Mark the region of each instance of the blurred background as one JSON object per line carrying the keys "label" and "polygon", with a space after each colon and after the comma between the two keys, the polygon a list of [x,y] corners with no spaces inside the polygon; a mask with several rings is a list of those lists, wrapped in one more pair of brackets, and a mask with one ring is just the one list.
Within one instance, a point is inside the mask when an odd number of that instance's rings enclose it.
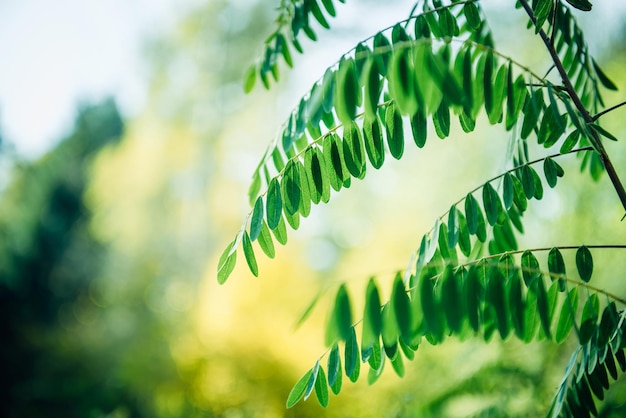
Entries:
{"label": "blurred background", "polygon": [[[363,0],[339,6],[330,32],[319,29],[319,43],[304,42],[305,55],[296,57],[294,70],[282,69],[282,81],[269,92],[259,88],[246,97],[241,86],[244,69],[260,54],[262,40],[272,31],[278,2],[209,0],[59,1],[0,1],[0,351],[0,417],[91,417],[470,416],[537,416],[546,410],[575,340],[558,347],[539,342],[526,347],[514,341],[451,341],[435,349],[423,344],[401,380],[389,368],[373,388],[364,379],[346,386],[325,411],[312,400],[285,411],[285,401],[291,387],[324,351],[323,328],[336,286],[346,280],[353,299],[362,299],[367,279],[374,273],[382,289],[388,289],[395,270],[406,266],[422,235],[453,202],[504,168],[508,134],[482,123],[474,134],[440,141],[432,133],[424,151],[409,146],[402,161],[387,164],[332,199],[330,205],[317,207],[271,262],[259,255],[260,277],[253,278],[242,259],[226,286],[217,286],[216,261],[248,211],[246,186],[266,146],[299,99],[330,64],[362,38],[407,16],[412,2]],[[619,203],[605,175],[596,183],[580,171],[575,157],[559,159],[568,174],[555,192],[547,190],[543,201],[531,204],[522,246],[625,243]],[[626,100],[626,5],[597,3],[589,16],[580,16],[592,51],[621,90],[604,96],[608,106]],[[500,48],[544,73],[548,67],[535,42],[524,43],[525,18],[505,0],[485,4]],[[596,255],[597,286],[624,296],[626,261],[618,251]],[[606,408],[623,417],[626,387],[618,385],[607,394]],[[622,109],[603,117],[604,126],[620,138],[626,134]],[[626,153],[622,142],[607,145],[619,173],[626,179]],[[318,305],[303,325],[296,324],[310,302],[319,297]]]}

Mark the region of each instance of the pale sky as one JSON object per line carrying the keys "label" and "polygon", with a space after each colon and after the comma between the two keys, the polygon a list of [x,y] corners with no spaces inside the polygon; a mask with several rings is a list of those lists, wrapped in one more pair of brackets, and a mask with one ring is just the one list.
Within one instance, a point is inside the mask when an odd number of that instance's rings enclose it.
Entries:
{"label": "pale sky", "polygon": [[144,92],[145,68],[142,61],[141,47],[145,39],[167,28],[191,1],[187,0],[0,0],[0,132],[4,138],[12,142],[20,153],[30,157],[39,155],[71,129],[77,101],[97,100],[111,94],[115,95],[124,112],[132,113],[140,109]]}

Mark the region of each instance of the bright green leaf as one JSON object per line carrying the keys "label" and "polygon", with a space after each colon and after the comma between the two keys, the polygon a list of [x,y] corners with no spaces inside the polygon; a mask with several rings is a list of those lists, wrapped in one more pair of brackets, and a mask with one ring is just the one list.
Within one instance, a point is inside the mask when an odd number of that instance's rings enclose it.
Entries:
{"label": "bright green leaf", "polygon": [[412,327],[412,323],[410,303],[401,275],[398,273],[395,278],[393,286],[392,296],[391,299],[397,324],[400,332],[400,337],[406,341],[410,341],[412,337],[411,333]]}
{"label": "bright green leaf", "polygon": [[497,223],[499,210],[498,210],[499,198],[496,191],[490,183],[485,183],[482,190],[483,204],[487,220],[491,226],[495,225]]}
{"label": "bright green leaf", "polygon": [[263,201],[262,197],[257,197],[254,207],[250,224],[250,240],[255,241],[258,237],[261,231],[261,227],[263,222],[264,214],[264,210]]}
{"label": "bright green leaf", "polygon": [[381,123],[379,118],[376,116],[373,118],[366,118],[363,122],[363,128],[365,148],[369,160],[372,166],[376,169],[380,168],[384,161],[385,154],[383,137]]}
{"label": "bright green leaf", "polygon": [[261,231],[258,238],[258,242],[262,250],[266,255],[266,256],[270,258],[274,258],[275,254],[275,250],[271,234],[266,222],[264,220],[262,223]]}
{"label": "bright green leaf", "polygon": [[254,276],[258,276],[258,267],[255,255],[252,246],[251,241],[247,232],[248,231],[244,231],[244,233],[242,241],[244,253],[246,260],[250,270]]}
{"label": "bright green leaf", "polygon": [[559,291],[565,291],[566,287],[565,279],[566,275],[566,270],[564,261],[561,253],[558,248],[553,248],[549,251],[548,258],[548,267],[553,281],[557,278],[559,285]]}
{"label": "bright green leaf", "polygon": [[355,330],[351,327],[350,337],[346,340],[344,357],[345,359],[345,368],[346,374],[351,381],[355,383],[358,378],[360,369],[360,360],[358,343],[357,343]]}
{"label": "bright green leaf", "polygon": [[270,182],[268,188],[266,199],[267,221],[267,225],[270,229],[274,229],[278,226],[282,213],[282,201],[280,188],[280,184],[276,178],[273,178]]}
{"label": "bright green leaf", "polygon": [[318,373],[317,378],[315,384],[315,390],[316,396],[320,405],[324,408],[328,406],[329,398],[328,388],[327,383],[326,376],[323,367],[318,367]]}
{"label": "bright green leaf", "polygon": [[404,149],[404,134],[402,117],[398,108],[393,101],[386,109],[385,120],[387,131],[387,139],[390,152],[395,159],[399,159],[402,157]]}
{"label": "bright green leaf", "polygon": [[569,292],[562,305],[555,333],[555,343],[561,343],[566,339],[570,332],[574,323],[575,316],[578,311],[578,287],[574,287]]}
{"label": "bright green leaf", "polygon": [[291,390],[288,396],[286,403],[286,407],[289,408],[293,407],[297,403],[298,403],[303,396],[307,387],[307,385],[312,375],[313,369],[310,369],[300,378]]}
{"label": "bright green leaf", "polygon": [[235,240],[226,247],[219,259],[218,264],[218,284],[224,284],[234,269],[236,262],[237,251],[233,247]]}
{"label": "bright green leaf", "polygon": [[305,402],[306,401],[315,388],[315,384],[317,379],[318,373],[319,367],[320,369],[319,362],[320,360],[318,359],[315,364],[313,368],[305,389],[303,398]]}

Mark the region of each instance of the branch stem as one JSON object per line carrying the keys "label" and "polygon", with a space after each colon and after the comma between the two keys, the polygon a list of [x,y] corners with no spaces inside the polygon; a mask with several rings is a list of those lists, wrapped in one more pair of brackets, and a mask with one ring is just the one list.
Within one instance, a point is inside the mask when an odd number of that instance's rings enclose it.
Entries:
{"label": "branch stem", "polygon": [[622,102],[613,106],[602,111],[593,116],[592,119],[594,122],[602,116],[625,105],[626,105],[626,101],[625,101],[623,102]]}
{"label": "branch stem", "polygon": [[[582,102],[570,80],[559,56],[550,39],[543,29],[537,28],[540,36],[561,78],[565,88],[577,109],[583,117],[586,124],[594,122],[594,118],[588,111]],[[623,207],[626,211],[626,191],[598,135],[595,131],[590,130],[591,140],[603,164]],[[534,25],[537,25],[537,20],[530,5],[527,0],[519,0],[522,6]]]}

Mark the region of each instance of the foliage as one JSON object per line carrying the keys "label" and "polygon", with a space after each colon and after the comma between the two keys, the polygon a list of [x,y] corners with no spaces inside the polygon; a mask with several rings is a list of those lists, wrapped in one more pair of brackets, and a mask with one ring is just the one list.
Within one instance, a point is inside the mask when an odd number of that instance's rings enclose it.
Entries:
{"label": "foliage", "polygon": [[90,214],[84,202],[91,159],[106,145],[116,142],[122,134],[123,124],[115,103],[110,99],[97,105],[85,106],[78,112],[74,131],[37,162],[17,162],[12,181],[3,192],[0,208],[0,310],[3,319],[0,331],[3,343],[0,355],[4,369],[0,384],[3,395],[0,416],[84,416],[97,411],[107,413],[119,406],[135,414],[137,407],[127,392],[109,381],[103,382],[102,375],[113,360],[111,353],[106,358],[101,353],[85,352],[80,343],[64,344],[58,340],[70,327],[69,308],[83,315],[86,296],[96,273],[101,267],[103,246],[88,233]]}
{"label": "foliage", "polygon": [[[592,8],[588,1],[519,0],[514,8],[528,16],[529,36],[539,37],[554,66],[544,76],[498,50],[479,1],[425,1],[416,3],[409,18],[371,36],[343,55],[303,97],[255,168],[249,194],[251,209],[235,239],[224,249],[218,265],[218,281],[223,284],[235,268],[239,246],[253,275],[259,274],[254,244],[269,258],[275,257],[275,242],[286,244],[288,227],[298,229],[302,218],[309,216],[313,205],[329,202],[331,195],[366,177],[369,167],[379,170],[388,158],[402,159],[409,131],[417,147],[424,148],[431,125],[440,140],[449,137],[453,118],[468,136],[480,121],[502,126],[512,134],[508,168],[469,191],[438,218],[411,255],[409,268],[397,270],[388,301],[383,300],[375,278],[369,280],[362,315],[355,318],[346,284],[339,285],[325,334],[328,359],[319,358],[295,385],[287,400],[287,408],[315,393],[322,407],[328,404],[328,389],[337,394],[341,391],[343,375],[355,383],[367,363],[368,382],[375,383],[388,361],[400,378],[405,374],[404,361],[413,359],[420,344],[440,345],[453,335],[464,341],[473,336],[489,341],[496,335],[503,339],[513,336],[526,344],[539,340],[563,344],[573,331],[578,341],[547,415],[552,416],[597,416],[606,389],[626,370],[624,325],[626,299],[592,286],[595,253],[626,248],[624,244],[566,245],[556,243],[546,248],[519,248],[517,237],[524,232],[524,215],[531,203],[544,197],[544,185],[555,189],[566,172],[558,161],[563,155],[578,154],[582,168],[597,181],[605,170],[625,210],[626,193],[602,141],[618,139],[601,124],[601,117],[623,105],[605,106],[601,89],[617,89],[593,57],[574,15]],[[266,41],[263,59],[246,72],[245,91],[253,89],[257,75],[268,88],[270,74],[278,81],[279,56],[291,67],[290,45],[301,52],[298,36],[302,32],[315,41],[312,19],[326,28],[338,5],[331,0],[282,1],[277,29]],[[543,156],[531,160],[532,150]]]}

